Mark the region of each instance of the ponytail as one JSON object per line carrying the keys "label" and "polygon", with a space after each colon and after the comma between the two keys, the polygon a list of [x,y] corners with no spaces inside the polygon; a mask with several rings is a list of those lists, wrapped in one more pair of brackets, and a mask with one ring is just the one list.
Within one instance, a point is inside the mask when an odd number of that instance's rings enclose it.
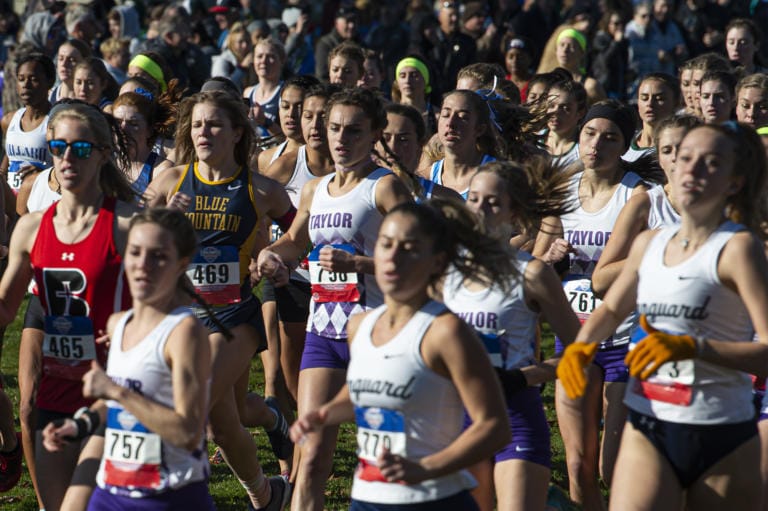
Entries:
{"label": "ponytail", "polygon": [[476,278],[489,284],[498,284],[505,292],[509,290],[511,277],[518,277],[519,273],[513,263],[509,247],[487,234],[476,216],[467,209],[463,202],[451,199],[442,199],[434,198],[421,203],[403,203],[392,209],[387,216],[397,213],[414,217],[422,234],[433,241],[435,253],[445,253],[447,264],[467,278]]}
{"label": "ponytail", "polygon": [[228,342],[233,340],[234,336],[230,329],[221,322],[216,315],[211,305],[197,293],[195,291],[186,275],[182,275],[179,280],[179,286],[180,290],[190,297],[201,307],[205,310],[207,316],[224,336]]}
{"label": "ponytail", "polygon": [[549,158],[542,156],[536,156],[528,158],[524,164],[505,161],[492,162],[481,166],[475,176],[483,172],[492,173],[505,183],[505,192],[510,200],[510,206],[515,215],[516,228],[523,232],[531,233],[540,228],[542,218],[555,216],[559,217],[572,211],[577,207],[570,190],[571,180],[575,172],[552,164]]}

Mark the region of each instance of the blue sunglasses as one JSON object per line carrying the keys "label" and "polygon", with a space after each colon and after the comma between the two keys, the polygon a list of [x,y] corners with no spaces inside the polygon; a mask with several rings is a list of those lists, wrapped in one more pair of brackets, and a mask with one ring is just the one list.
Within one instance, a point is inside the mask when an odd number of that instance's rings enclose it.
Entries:
{"label": "blue sunglasses", "polygon": [[86,141],[76,141],[69,143],[60,139],[54,139],[48,141],[49,152],[54,156],[59,157],[63,157],[68,147],[71,148],[73,155],[78,159],[84,160],[89,158],[91,156],[93,148],[101,149],[104,146],[97,145],[92,142]]}

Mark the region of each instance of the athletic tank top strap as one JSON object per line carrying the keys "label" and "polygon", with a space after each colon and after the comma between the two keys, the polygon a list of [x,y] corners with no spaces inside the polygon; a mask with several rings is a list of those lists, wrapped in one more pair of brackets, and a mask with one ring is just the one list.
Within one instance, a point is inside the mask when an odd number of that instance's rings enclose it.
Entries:
{"label": "athletic tank top strap", "polygon": [[139,193],[143,194],[153,178],[154,168],[159,157],[159,156],[155,151],[151,151],[143,165],[139,175],[136,180],[132,184],[133,188]]}
{"label": "athletic tank top strap", "polygon": [[431,175],[430,180],[437,184],[442,185],[442,174],[443,164],[444,160],[440,160],[436,161],[432,164],[431,171]]}
{"label": "athletic tank top strap", "polygon": [[433,195],[436,182],[429,180],[417,175],[416,178],[418,182],[422,189],[422,196],[416,198],[417,203],[422,201],[431,199]]}
{"label": "athletic tank top strap", "polygon": [[662,186],[658,185],[650,188],[647,192],[650,203],[648,219],[648,230],[655,230],[662,227],[669,226],[679,225],[681,220],[679,214],[673,207]]}
{"label": "athletic tank top strap", "polygon": [[307,163],[306,149],[306,145],[302,145],[297,152],[297,157],[293,172],[288,182],[286,183],[285,188],[294,207],[298,208],[302,188],[308,182],[316,177],[310,170]]}
{"label": "athletic tank top strap", "polygon": [[269,164],[271,165],[278,158],[284,153],[287,146],[288,140],[286,139],[278,145],[270,160]]}

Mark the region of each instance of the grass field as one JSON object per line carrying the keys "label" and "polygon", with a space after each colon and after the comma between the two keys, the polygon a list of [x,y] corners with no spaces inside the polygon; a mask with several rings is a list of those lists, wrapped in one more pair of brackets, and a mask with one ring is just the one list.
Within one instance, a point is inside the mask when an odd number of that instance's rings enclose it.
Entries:
{"label": "grass field", "polygon": [[[342,426],[332,474],[327,484],[326,495],[326,509],[333,510],[347,509],[352,475],[356,463],[355,450],[354,427],[350,424]],[[245,494],[226,465],[212,466],[210,489],[218,509],[224,511],[240,511],[246,508]],[[18,385],[17,381],[18,355],[21,322],[18,318],[6,331],[2,357],[1,371],[5,382],[5,389],[18,407]],[[553,385],[548,383],[544,392],[544,402],[550,427],[552,431],[552,446],[553,460],[552,481],[561,486],[567,488],[567,476],[564,453],[554,412]],[[0,495],[0,509],[4,511],[37,511],[38,507],[30,479],[26,470],[19,485],[8,493]],[[278,465],[269,448],[266,434],[260,430],[254,432],[262,457],[261,461],[267,474],[272,475],[279,473]],[[263,392],[263,374],[259,363],[255,362],[253,368],[251,378],[251,389],[259,392]],[[543,350],[546,354],[552,353],[553,339],[549,333],[545,333]]]}

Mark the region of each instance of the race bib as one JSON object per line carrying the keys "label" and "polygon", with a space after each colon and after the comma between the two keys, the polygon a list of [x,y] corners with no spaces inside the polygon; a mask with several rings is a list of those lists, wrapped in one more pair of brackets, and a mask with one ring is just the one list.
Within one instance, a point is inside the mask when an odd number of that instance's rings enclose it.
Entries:
{"label": "race bib", "polygon": [[196,293],[213,305],[225,305],[240,302],[240,266],[238,248],[233,246],[207,246],[201,248],[196,254],[186,273],[193,285]]}
{"label": "race bib", "polygon": [[497,334],[483,333],[477,332],[480,338],[483,343],[490,358],[491,362],[494,367],[502,368],[504,367],[504,363],[501,350],[501,337]]}
{"label": "race bib", "polygon": [[403,414],[398,411],[384,408],[372,407],[361,407],[355,406],[359,465],[357,472],[357,477],[366,481],[373,481],[386,482],[377,465],[377,458],[385,449],[394,454],[407,457],[405,423]]}
{"label": "race bib", "polygon": [[65,379],[79,381],[90,368],[90,360],[96,359],[96,349],[92,323],[89,317],[81,316],[49,316],[44,318],[44,336],[42,348],[42,352],[44,359],[44,372],[52,376]]}
{"label": "race bib", "polygon": [[576,314],[582,324],[586,321],[594,310],[602,304],[601,300],[593,295],[590,279],[573,279],[563,282],[564,290],[572,309]]}
{"label": "race bib", "polygon": [[20,172],[17,170],[13,170],[9,167],[7,175],[7,181],[9,186],[14,193],[14,194],[18,194],[21,185],[21,181]]}
{"label": "race bib", "polygon": [[7,182],[12,191],[17,195],[22,183],[20,170],[25,167],[30,166],[34,166],[42,170],[44,166],[42,163],[30,161],[10,161],[7,173]]}
{"label": "race bib", "polygon": [[[334,302],[360,302],[360,293],[358,287],[358,274],[354,272],[345,273],[328,271],[321,267],[319,261],[319,254],[322,248],[329,245],[317,245],[310,253],[307,259],[313,300],[317,303]],[[351,245],[345,244],[333,244],[332,248],[343,250],[354,255],[355,251]]]}
{"label": "race bib", "polygon": [[[668,403],[680,406],[690,406],[692,399],[692,387],[695,377],[693,360],[681,360],[683,361],[668,362],[659,367],[654,375],[645,380],[636,380],[632,390],[636,393],[650,400]],[[648,335],[639,325],[631,334],[630,351],[638,343]]]}
{"label": "race bib", "polygon": [[270,238],[269,242],[270,244],[275,242],[276,241],[284,234],[277,223],[273,221],[270,225]]}
{"label": "race bib", "polygon": [[151,432],[130,413],[118,405],[114,406],[110,405],[108,411],[104,449],[104,482],[110,486],[140,490],[156,491],[161,488],[161,474],[160,467],[162,459],[162,450],[160,436]]}

